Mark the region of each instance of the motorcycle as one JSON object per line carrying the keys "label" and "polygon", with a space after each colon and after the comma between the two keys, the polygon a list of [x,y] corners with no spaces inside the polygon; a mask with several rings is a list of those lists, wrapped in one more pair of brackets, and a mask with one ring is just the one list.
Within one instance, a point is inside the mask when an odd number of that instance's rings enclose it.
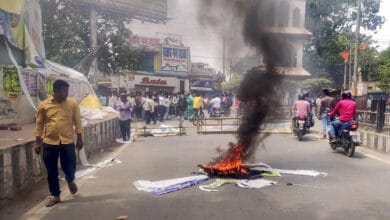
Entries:
{"label": "motorcycle", "polygon": [[215,108],[213,107],[211,108],[210,117],[221,117],[222,113],[220,108]]}
{"label": "motorcycle", "polygon": [[295,137],[296,136],[297,136],[299,141],[302,141],[304,135],[305,135],[310,132],[310,122],[309,117],[301,116],[299,116],[295,118],[294,123],[295,125],[293,129]]}
{"label": "motorcycle", "polygon": [[[355,150],[356,146],[359,146],[360,142],[358,140],[358,133],[357,128],[358,130],[358,124],[354,121],[352,121],[348,126],[348,127],[342,130],[341,135],[342,136],[338,137],[336,142],[331,142],[330,136],[330,132],[329,131],[329,136],[330,146],[332,150],[336,150],[337,148],[341,148],[344,150],[344,154],[349,157],[353,157]],[[336,117],[331,118],[331,121],[339,120],[339,116],[334,116]]]}

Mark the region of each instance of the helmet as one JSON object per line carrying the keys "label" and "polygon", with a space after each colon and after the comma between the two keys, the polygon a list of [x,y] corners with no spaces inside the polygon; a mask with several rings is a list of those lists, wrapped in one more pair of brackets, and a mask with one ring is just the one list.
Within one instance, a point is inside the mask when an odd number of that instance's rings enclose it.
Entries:
{"label": "helmet", "polygon": [[351,93],[347,91],[344,91],[342,94],[342,99],[351,99],[352,97]]}

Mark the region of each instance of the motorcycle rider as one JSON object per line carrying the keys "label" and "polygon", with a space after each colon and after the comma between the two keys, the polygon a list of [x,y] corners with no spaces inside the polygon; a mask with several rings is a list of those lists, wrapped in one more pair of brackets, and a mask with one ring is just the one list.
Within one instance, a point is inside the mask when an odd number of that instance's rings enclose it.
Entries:
{"label": "motorcycle rider", "polygon": [[330,123],[330,143],[334,143],[338,141],[337,138],[341,137],[341,131],[345,129],[348,129],[350,125],[354,122],[354,118],[356,113],[356,102],[351,99],[351,95],[347,92],[343,92],[342,95],[342,100],[339,101],[335,107],[329,114],[331,116],[338,112],[340,115],[340,120],[337,120]]}
{"label": "motorcycle rider", "polygon": [[217,111],[220,111],[222,101],[220,97],[219,99],[219,96],[215,94],[213,99],[211,99],[209,103],[211,106],[211,111],[212,109],[211,115],[215,115]]}
{"label": "motorcycle rider", "polygon": [[310,103],[307,101],[305,99],[303,95],[298,95],[298,100],[294,102],[293,108],[296,112],[295,113],[295,117],[293,117],[293,123],[295,126],[296,128],[296,121],[298,117],[305,117],[305,119],[308,117],[311,112]]}

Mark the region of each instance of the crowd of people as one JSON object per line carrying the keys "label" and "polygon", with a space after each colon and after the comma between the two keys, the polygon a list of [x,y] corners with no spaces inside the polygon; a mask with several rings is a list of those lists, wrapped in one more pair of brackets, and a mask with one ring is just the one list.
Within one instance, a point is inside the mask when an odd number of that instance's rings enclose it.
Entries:
{"label": "crowd of people", "polygon": [[117,104],[121,96],[125,95],[132,107],[131,116],[132,120],[139,121],[144,121],[149,125],[152,121],[155,125],[157,121],[163,122],[168,119],[179,117],[182,112],[184,119],[191,119],[196,114],[204,114],[204,110],[210,115],[212,115],[214,111],[221,111],[226,115],[230,115],[230,109],[233,104],[233,98],[230,93],[220,94],[212,94],[190,93],[186,94],[182,93],[171,93],[160,91],[162,92],[146,92],[122,93],[118,96],[115,92],[111,96],[99,95],[99,101],[102,106],[108,106],[117,109]]}

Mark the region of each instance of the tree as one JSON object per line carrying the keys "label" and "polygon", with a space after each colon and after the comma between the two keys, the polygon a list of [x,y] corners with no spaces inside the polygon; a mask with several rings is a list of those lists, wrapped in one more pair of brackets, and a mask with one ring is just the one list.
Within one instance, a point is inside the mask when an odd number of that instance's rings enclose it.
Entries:
{"label": "tree", "polygon": [[232,78],[231,80],[225,83],[224,88],[226,90],[234,90],[238,88],[241,82],[242,78],[242,74],[233,73]]}
{"label": "tree", "polygon": [[[352,27],[356,22],[356,0],[307,0],[306,17],[306,26],[313,34],[312,41],[305,47],[304,54],[304,67],[316,77],[328,77],[338,85],[342,84],[344,68],[343,61],[339,55],[339,53],[349,48],[349,43],[353,38]],[[384,18],[378,15],[380,4],[380,0],[363,0],[362,15],[362,19],[361,26],[367,30],[375,30],[384,23]]]}
{"label": "tree", "polygon": [[387,92],[390,92],[390,47],[380,53],[379,58],[379,63],[378,61],[379,66],[378,67],[380,79],[380,88]]}
{"label": "tree", "polygon": [[[43,27],[43,34],[47,58],[70,67],[83,66],[80,61],[88,63],[84,69],[86,73],[92,59],[90,45],[90,31],[89,8],[81,4],[76,0],[41,0]],[[100,12],[97,18],[98,34],[98,66],[99,70],[106,74],[121,72],[118,70],[136,70],[138,67],[140,52],[132,51],[126,39],[128,39],[132,33],[126,28],[125,24],[131,22],[131,19],[111,12]],[[87,57],[91,59],[82,59]]]}
{"label": "tree", "polygon": [[301,86],[303,90],[312,94],[318,95],[321,94],[323,89],[328,89],[333,87],[333,82],[327,78],[323,78],[321,77],[319,78],[314,78],[308,79],[303,81]]}

